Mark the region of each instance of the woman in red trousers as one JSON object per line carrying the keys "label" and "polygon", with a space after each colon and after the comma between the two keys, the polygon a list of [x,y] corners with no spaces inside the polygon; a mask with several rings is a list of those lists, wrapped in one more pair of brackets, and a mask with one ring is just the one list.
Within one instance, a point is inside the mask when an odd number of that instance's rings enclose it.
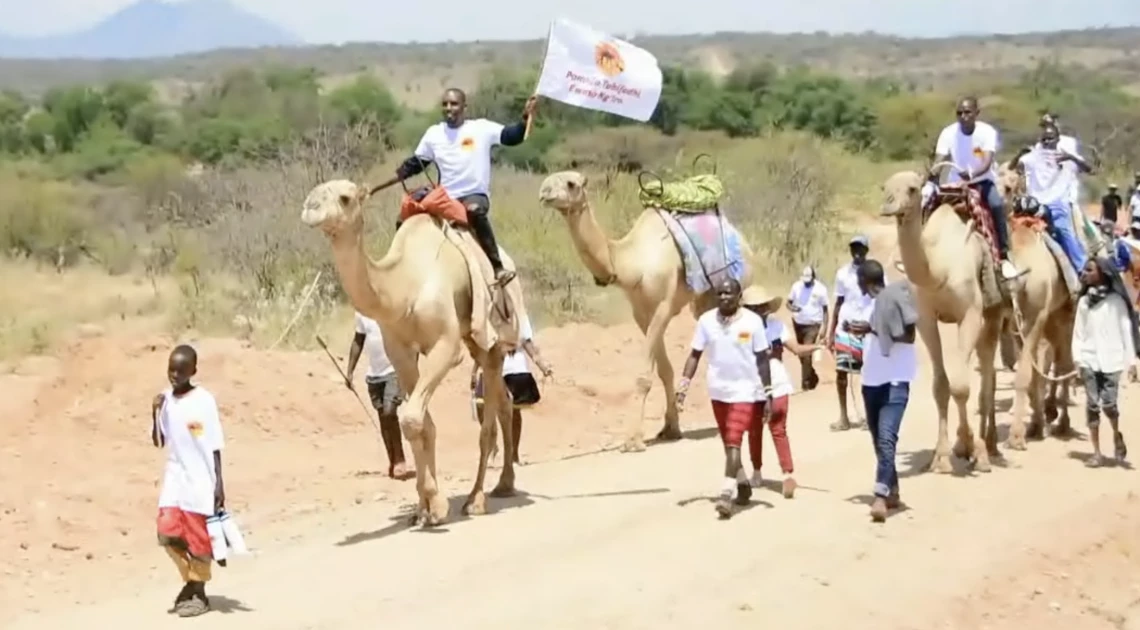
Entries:
{"label": "woman in red trousers", "polygon": [[742,306],[759,315],[764,322],[766,335],[770,348],[770,370],[772,387],[771,402],[767,402],[763,395],[758,395],[752,423],[748,435],[750,457],[753,467],[751,486],[759,488],[762,484],[762,444],[763,428],[766,418],[783,475],[782,492],[785,498],[792,498],[797,487],[793,476],[794,466],[787,431],[787,418],[790,394],[794,391],[791,380],[782,361],[782,351],[786,347],[797,355],[805,355],[814,351],[818,345],[799,346],[783,322],[772,316],[782,305],[783,299],[769,294],[763,287],[755,285],[743,291]]}

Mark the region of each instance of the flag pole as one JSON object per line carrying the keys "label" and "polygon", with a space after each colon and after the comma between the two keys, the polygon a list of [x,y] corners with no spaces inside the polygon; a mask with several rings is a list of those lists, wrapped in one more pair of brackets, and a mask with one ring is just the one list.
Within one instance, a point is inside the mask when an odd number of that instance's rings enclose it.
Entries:
{"label": "flag pole", "polygon": [[[545,69],[545,62],[549,49],[549,45],[553,30],[553,22],[551,22],[548,28],[548,35],[543,49],[542,62],[540,66],[539,83],[541,78]],[[529,138],[532,129],[534,116],[533,115],[528,117],[525,124],[524,137],[524,141]],[[536,84],[535,90],[533,96],[538,97],[538,85]]]}

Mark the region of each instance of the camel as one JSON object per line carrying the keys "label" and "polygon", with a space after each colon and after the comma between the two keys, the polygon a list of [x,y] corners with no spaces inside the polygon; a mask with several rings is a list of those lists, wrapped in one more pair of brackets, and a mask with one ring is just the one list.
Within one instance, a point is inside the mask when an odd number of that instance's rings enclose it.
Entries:
{"label": "camel", "polygon": [[[510,405],[501,374],[506,348],[502,336],[487,349],[475,342],[472,325],[474,292],[469,267],[459,248],[449,242],[438,219],[425,214],[410,216],[396,233],[385,256],[377,262],[368,257],[363,246],[363,204],[369,196],[369,188],[343,179],[317,185],[305,200],[301,218],[307,226],[320,228],[329,240],[340,281],[354,309],[380,323],[385,347],[407,397],[398,410],[401,432],[410,443],[417,472],[418,507],[413,520],[428,526],[441,524],[448,517],[449,503],[439,490],[436,461],[436,427],[427,408],[431,398],[447,373],[461,362],[463,345],[485,373],[485,404],[480,433],[480,458],[476,479],[463,507],[464,514],[474,515],[486,513],[483,488],[489,456],[496,440],[494,420],[497,416],[503,433],[504,451],[510,453],[513,442]],[[507,497],[515,493],[515,472],[512,458],[506,457],[493,497]],[[511,296],[515,306],[524,304],[517,293]],[[515,263],[504,256],[504,264],[513,271]],[[417,365],[420,354],[425,359]]]}
{"label": "camel", "polygon": [[[654,369],[664,388],[666,405],[663,427],[656,437],[659,441],[681,439],[678,409],[675,400],[674,371],[667,354],[663,338],[669,322],[688,304],[695,318],[715,305],[715,297],[711,291],[697,296],[687,285],[683,260],[668,228],[654,210],[647,210],[640,215],[628,233],[618,241],[610,240],[598,223],[589,200],[586,177],[572,170],[551,174],[541,184],[539,198],[542,204],[558,211],[565,220],[580,258],[599,286],[619,285],[630,303],[635,321],[645,336],[642,368],[636,379],[635,398],[641,405],[640,415],[632,421],[620,450],[624,452],[639,452],[646,449],[642,433],[646,403],[651,387],[651,375]],[[742,252],[745,271],[741,284],[750,287],[752,276],[752,251],[742,237]]]}
{"label": "camel", "polygon": [[[987,246],[982,239],[951,205],[943,203],[924,219],[921,190],[927,178],[918,172],[902,171],[889,177],[883,186],[885,199],[881,215],[896,218],[899,251],[907,276],[913,285],[919,313],[918,330],[931,358],[934,375],[933,390],[939,417],[939,435],[929,469],[940,474],[952,472],[948,434],[948,401],[953,396],[958,412],[957,440],[953,448],[954,455],[972,462],[977,471],[991,471],[990,456],[998,456],[994,401],[996,389],[995,355],[1006,315],[1006,307],[1000,303],[985,309],[980,273],[993,273],[983,257],[989,255]],[[981,417],[977,436],[972,432],[968,419],[967,407],[970,391],[969,361],[976,350],[979,358],[982,381],[979,403]],[[953,364],[947,361],[942,348],[938,322],[957,324],[957,355]]]}
{"label": "camel", "polygon": [[[1068,407],[1070,396],[1070,379],[1063,375],[1072,373],[1073,363],[1071,340],[1075,306],[1061,271],[1060,263],[1045,244],[1040,233],[1023,219],[1013,219],[1010,226],[1010,255],[1015,264],[1027,273],[1014,283],[1015,314],[1019,320],[1016,327],[1021,342],[1014,386],[1015,400],[1008,444],[1011,449],[1025,450],[1027,437],[1037,439],[1044,437],[1045,424],[1059,416],[1060,421],[1054,432],[1059,435],[1067,434],[1071,429]],[[1006,164],[999,172],[999,189],[1011,209],[1015,199],[1025,194],[1024,177]],[[1094,253],[1098,245],[1078,236],[1087,251]],[[1024,420],[1027,402],[1033,412],[1028,431]],[[1061,379],[1050,375],[1054,367],[1062,374]]]}

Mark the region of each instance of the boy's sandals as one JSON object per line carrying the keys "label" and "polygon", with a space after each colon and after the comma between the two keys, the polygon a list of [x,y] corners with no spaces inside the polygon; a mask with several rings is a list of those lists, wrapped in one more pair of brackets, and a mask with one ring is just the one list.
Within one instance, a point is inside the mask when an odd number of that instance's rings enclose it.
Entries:
{"label": "boy's sandals", "polygon": [[1122,464],[1126,462],[1127,454],[1127,448],[1122,433],[1118,431],[1114,435],[1114,455],[1118,463]]}
{"label": "boy's sandals", "polygon": [[176,612],[178,616],[183,618],[194,617],[207,613],[210,609],[209,603],[205,601],[200,597],[194,596],[184,601],[176,607]]}

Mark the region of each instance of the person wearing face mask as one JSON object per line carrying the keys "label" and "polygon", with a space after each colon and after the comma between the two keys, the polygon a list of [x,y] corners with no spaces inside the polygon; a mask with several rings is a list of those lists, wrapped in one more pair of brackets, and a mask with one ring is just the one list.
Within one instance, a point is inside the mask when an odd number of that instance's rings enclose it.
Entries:
{"label": "person wearing face mask", "polygon": [[[800,279],[793,284],[787,299],[789,309],[793,314],[793,328],[797,343],[814,345],[820,337],[821,331],[828,321],[829,307],[828,303],[829,295],[826,286],[818,280],[814,267],[808,266],[803,269]],[[814,366],[811,353],[799,357],[801,365],[801,387],[807,392],[818,386],[819,378]]]}

